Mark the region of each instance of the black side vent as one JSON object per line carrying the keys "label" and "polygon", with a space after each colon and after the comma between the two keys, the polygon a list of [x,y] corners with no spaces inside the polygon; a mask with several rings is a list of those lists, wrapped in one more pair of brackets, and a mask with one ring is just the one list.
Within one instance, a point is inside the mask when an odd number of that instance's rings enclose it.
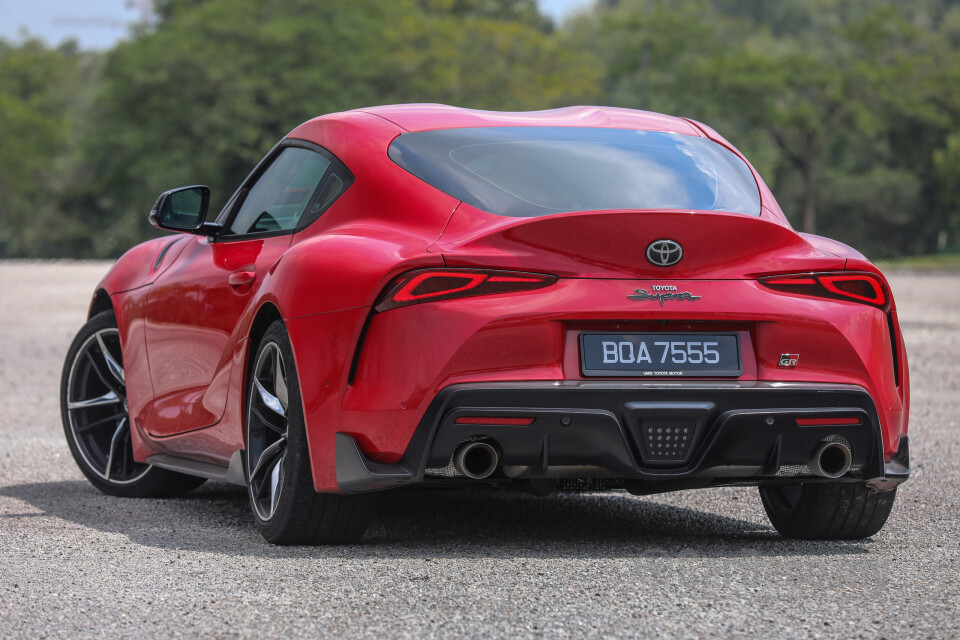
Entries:
{"label": "black side vent", "polygon": [[897,340],[892,312],[887,312],[886,317],[887,317],[890,340],[892,351],[894,376],[896,386],[900,387],[900,373],[899,350],[899,345]]}
{"label": "black side vent", "polygon": [[151,271],[155,272],[159,267],[168,251],[172,246],[178,242],[182,238],[177,238],[172,241],[166,244],[161,250],[158,254],[156,258]]}

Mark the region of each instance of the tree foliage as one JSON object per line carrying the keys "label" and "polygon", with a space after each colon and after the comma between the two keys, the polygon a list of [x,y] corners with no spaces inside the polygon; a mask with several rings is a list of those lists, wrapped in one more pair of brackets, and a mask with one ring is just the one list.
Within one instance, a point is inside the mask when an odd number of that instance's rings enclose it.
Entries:
{"label": "tree foliage", "polygon": [[548,34],[529,14],[532,3],[512,2],[513,11],[491,12],[491,2],[424,0],[356,0],[332,3],[291,0],[263,3],[258,0],[172,0],[159,4],[160,19],[154,30],[119,46],[108,54],[90,126],[99,133],[85,143],[86,175],[73,197],[91,217],[91,226],[102,229],[89,249],[95,255],[113,255],[149,232],[142,214],[160,191],[180,184],[203,183],[212,186],[215,201],[223,202],[256,162],[284,133],[311,117],[325,113],[378,104],[404,102],[447,102],[485,108],[518,109],[543,108],[581,101],[594,90],[597,74],[582,56],[568,54],[561,36]]}
{"label": "tree foliage", "polygon": [[276,139],[304,120],[326,112],[397,102],[439,102],[477,108],[521,111],[595,102],[689,116],[712,125],[747,154],[799,228],[839,238],[876,257],[960,248],[960,3],[952,0],[868,0],[852,3],[841,0],[600,0],[558,27],[539,11],[536,0],[352,0],[348,2],[225,0],[155,0],[156,21],[104,54],[81,52],[69,43],[52,49],[35,40],[0,44],[0,256],[112,257],[152,233],[144,214],[160,191],[185,184],[206,183],[221,204]]}
{"label": "tree foliage", "polygon": [[83,80],[93,73],[91,56],[81,53],[70,43],[51,49],[38,40],[30,39],[15,47],[0,40],[0,256],[35,256],[58,255],[47,250],[47,237],[52,228],[61,236],[90,233],[64,216],[56,197],[66,189],[68,166],[74,157],[79,124],[73,108],[82,104],[88,97]]}
{"label": "tree foliage", "polygon": [[694,0],[678,4],[655,0],[604,0],[572,26],[582,47],[591,48],[605,61],[604,89],[617,105],[668,111],[706,121],[740,147],[755,162],[788,214],[802,230],[830,235],[880,257],[960,245],[955,186],[950,186],[952,163],[949,139],[960,126],[958,119],[958,26],[960,7],[949,1],[925,0],[909,4],[883,0],[850,3],[843,0],[783,0],[773,3],[756,0]]}

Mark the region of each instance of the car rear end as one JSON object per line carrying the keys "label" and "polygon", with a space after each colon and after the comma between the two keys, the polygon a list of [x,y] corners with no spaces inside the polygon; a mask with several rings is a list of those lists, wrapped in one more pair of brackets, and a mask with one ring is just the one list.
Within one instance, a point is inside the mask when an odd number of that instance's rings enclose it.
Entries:
{"label": "car rear end", "polygon": [[890,290],[882,275],[870,263],[827,251],[790,229],[753,170],[734,151],[711,139],[659,132],[567,127],[488,127],[402,134],[390,147],[391,158],[418,178],[462,200],[432,251],[443,256],[445,267],[406,272],[385,288],[370,314],[352,360],[336,447],[336,478],[341,491],[365,491],[415,482],[521,481],[536,489],[624,487],[637,494],[729,484],[786,485],[853,482],[868,491],[889,490],[908,476],[906,360]]}

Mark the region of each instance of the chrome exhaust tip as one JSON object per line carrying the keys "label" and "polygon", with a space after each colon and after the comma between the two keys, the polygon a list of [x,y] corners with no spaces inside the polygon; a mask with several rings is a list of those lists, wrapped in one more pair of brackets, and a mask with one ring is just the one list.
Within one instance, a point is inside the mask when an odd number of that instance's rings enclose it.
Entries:
{"label": "chrome exhaust tip", "polygon": [[459,473],[469,478],[478,480],[486,478],[493,474],[497,467],[499,460],[499,455],[494,447],[484,441],[472,441],[460,445],[454,455],[453,466]]}
{"label": "chrome exhaust tip", "polygon": [[852,463],[852,453],[849,447],[842,443],[830,441],[821,443],[812,455],[808,464],[809,470],[815,475],[827,478],[839,478],[848,472]]}

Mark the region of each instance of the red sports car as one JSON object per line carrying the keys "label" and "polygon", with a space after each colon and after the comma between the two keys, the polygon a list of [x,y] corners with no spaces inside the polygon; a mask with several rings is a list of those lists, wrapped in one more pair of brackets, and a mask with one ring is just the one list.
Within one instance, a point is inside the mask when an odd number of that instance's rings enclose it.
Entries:
{"label": "red sports car", "polygon": [[380,490],[409,485],[508,484],[531,491],[624,489],[638,495],[700,487],[755,484],[774,528],[789,538],[863,538],[879,531],[892,509],[897,485],[909,478],[907,359],[888,283],[866,257],[840,242],[794,231],[761,178],[741,154],[713,130],[689,119],[624,109],[580,107],[525,113],[484,112],[437,105],[400,105],[323,115],[294,129],[260,162],[212,222],[206,220],[210,189],[196,185],[163,193],[149,215],[154,226],[181,233],[144,242],[122,256],[94,292],[88,320],[69,349],[62,378],[62,414],[67,440],[80,469],[101,491],[120,496],[173,495],[215,478],[247,486],[255,522],[266,539],[276,544],[345,543],[362,537]]}

